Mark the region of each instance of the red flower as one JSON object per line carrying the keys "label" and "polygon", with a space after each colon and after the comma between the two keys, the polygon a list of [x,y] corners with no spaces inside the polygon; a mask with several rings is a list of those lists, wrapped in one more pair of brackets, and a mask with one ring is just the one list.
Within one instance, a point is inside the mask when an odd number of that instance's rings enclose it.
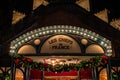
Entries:
{"label": "red flower", "polygon": [[25,57],[21,57],[23,58],[20,60],[24,61],[22,62],[26,64],[27,62]]}
{"label": "red flower", "polygon": [[104,60],[102,60],[104,64],[107,64],[107,61],[108,57],[106,56],[102,56],[102,59]]}
{"label": "red flower", "polygon": [[34,61],[30,58],[26,58],[27,62],[32,62]]}
{"label": "red flower", "polygon": [[47,68],[48,67],[48,63],[44,63],[44,67]]}
{"label": "red flower", "polygon": [[103,64],[107,64],[107,60],[102,61],[105,63]]}
{"label": "red flower", "polygon": [[18,66],[20,62],[20,59],[15,59],[15,65]]}
{"label": "red flower", "polygon": [[102,56],[102,59],[106,59],[105,60],[109,58],[106,56]]}
{"label": "red flower", "polygon": [[22,60],[25,61],[26,59],[27,58],[23,57]]}

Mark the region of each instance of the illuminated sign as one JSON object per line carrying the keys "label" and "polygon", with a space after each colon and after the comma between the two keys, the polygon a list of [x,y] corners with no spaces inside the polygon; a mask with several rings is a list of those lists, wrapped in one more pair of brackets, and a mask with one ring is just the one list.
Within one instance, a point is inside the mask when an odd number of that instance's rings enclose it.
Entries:
{"label": "illuminated sign", "polygon": [[79,44],[78,45],[77,41],[70,37],[65,35],[58,35],[50,37],[48,40],[47,39],[41,48],[41,53],[81,53],[81,50]]}
{"label": "illuminated sign", "polygon": [[[62,38],[60,37],[60,38],[55,38],[47,42],[51,45],[51,44],[53,44],[53,46],[51,46],[52,49],[70,49],[72,44],[73,44],[73,41],[69,39],[66,38]],[[54,45],[55,44],[55,45]]]}

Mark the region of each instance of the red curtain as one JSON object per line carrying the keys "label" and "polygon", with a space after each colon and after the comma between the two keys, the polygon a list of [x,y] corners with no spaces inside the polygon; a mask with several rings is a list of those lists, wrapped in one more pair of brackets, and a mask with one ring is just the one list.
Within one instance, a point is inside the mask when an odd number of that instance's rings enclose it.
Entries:
{"label": "red curtain", "polygon": [[[44,80],[71,80],[72,79],[72,80],[78,80],[78,71],[71,71],[71,72],[61,72],[61,73],[60,72],[47,72],[47,71],[44,72],[44,76],[48,76],[44,78]],[[47,77],[49,77],[48,79]],[[51,78],[50,78],[51,77]]]}
{"label": "red curtain", "polygon": [[60,72],[62,73],[58,72],[49,72],[45,71],[44,74],[44,76],[78,76],[78,71],[65,72]]}
{"label": "red curtain", "polygon": [[42,72],[42,71],[38,69],[31,69],[30,72],[30,80],[36,80],[34,79],[41,80],[42,80],[42,75],[43,77]]}
{"label": "red curtain", "polygon": [[92,80],[92,69],[90,68],[84,70],[80,70],[80,78],[83,79],[91,79]]}
{"label": "red curtain", "polygon": [[[62,73],[58,72],[52,72],[44,71],[44,76],[78,76],[78,71],[64,72],[60,72]],[[39,80],[43,80],[42,79],[43,74],[41,70],[37,69],[31,69],[30,72],[30,80],[35,80],[35,79]],[[80,76],[81,80],[84,79],[91,79],[92,80],[92,70],[90,67],[89,69],[81,70],[80,71]],[[67,80],[66,78],[65,80]],[[57,78],[56,77],[56,79],[57,79]]]}

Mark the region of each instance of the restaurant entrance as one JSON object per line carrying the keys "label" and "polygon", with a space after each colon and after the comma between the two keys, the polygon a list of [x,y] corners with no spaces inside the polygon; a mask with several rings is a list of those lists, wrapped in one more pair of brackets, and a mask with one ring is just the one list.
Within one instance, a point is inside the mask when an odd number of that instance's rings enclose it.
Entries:
{"label": "restaurant entrance", "polygon": [[[108,70],[104,69],[106,65],[106,69],[108,64],[107,62],[106,62],[108,58],[107,56],[50,56],[52,57],[46,56],[42,56],[40,57],[36,56],[32,56],[20,57],[19,55],[19,57],[15,59],[16,71],[16,75],[15,80],[91,80],[95,79],[104,80],[102,79],[107,80],[107,71]],[[96,73],[98,72],[98,69],[102,69],[103,67],[103,69],[100,74]],[[23,72],[22,74],[22,70],[25,70],[24,74]],[[21,61],[22,60],[24,61]],[[21,62],[18,62],[19,61]]]}
{"label": "restaurant entrance", "polygon": [[[96,33],[89,30],[78,27],[72,26],[60,25],[56,25],[54,26],[50,26],[36,29],[27,33],[22,35],[16,39],[11,42],[10,49],[10,54],[13,58],[15,62],[14,63],[13,67],[14,67],[13,71],[13,75],[11,75],[17,79],[19,72],[21,76],[21,72],[23,77],[23,79],[26,80],[32,79],[34,80],[39,79],[46,80],[53,80],[55,77],[55,80],[63,80],[63,78],[67,80],[81,80],[85,79],[90,80],[98,80],[99,78],[100,72],[98,72],[104,68],[107,68],[108,62],[107,64],[108,57],[112,54],[111,43],[110,41]],[[15,70],[17,72],[15,73],[14,74],[14,68],[15,69],[19,69],[17,70],[19,71]],[[16,77],[15,75],[17,73]],[[108,75],[104,74],[106,75],[105,77]]]}

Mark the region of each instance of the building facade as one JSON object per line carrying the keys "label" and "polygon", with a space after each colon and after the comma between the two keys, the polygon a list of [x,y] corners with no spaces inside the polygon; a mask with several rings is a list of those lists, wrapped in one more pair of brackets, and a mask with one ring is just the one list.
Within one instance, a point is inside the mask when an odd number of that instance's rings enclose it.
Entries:
{"label": "building facade", "polygon": [[[11,13],[11,23],[9,19],[9,21],[6,25],[2,22],[5,27],[3,28],[2,29],[1,33],[6,35],[1,40],[1,47],[0,45],[1,51],[1,69],[0,67],[2,79],[9,78],[12,80],[30,80],[34,79],[43,80],[51,80],[55,79],[64,80],[62,79],[69,80],[80,80],[84,79],[97,80],[110,80],[114,79],[119,80],[119,64],[120,40],[119,23],[119,19],[110,22],[108,16],[108,12],[106,9],[98,13],[94,14],[93,13],[91,9],[91,0],[78,0],[80,1],[72,0],[68,0],[64,1],[58,0],[46,0],[48,1],[42,0],[30,0],[32,1],[28,3],[29,6],[32,2],[34,6],[26,10],[21,8],[21,7],[16,8],[16,2],[15,6],[10,6],[10,11],[9,16]],[[47,69],[47,70],[42,70],[43,68],[39,67],[39,69],[34,66],[34,68],[38,69],[35,74],[34,77],[31,78],[30,72],[31,74],[36,70],[33,70],[31,66],[32,64],[28,67],[22,66],[23,64],[21,66],[17,66],[15,60],[18,55],[24,57],[32,59],[34,63],[47,63],[48,66],[52,65],[52,68],[56,68],[55,69],[51,71],[50,67],[48,68],[43,67],[45,68],[43,69]],[[98,59],[103,60],[101,59],[102,58],[95,58],[99,56],[106,56],[107,58],[107,64],[104,65],[95,66],[96,63],[94,65],[95,67],[91,66],[92,64],[93,63],[87,64],[89,60],[90,59],[96,59],[95,61],[100,61]],[[78,67],[74,66],[71,68],[74,69],[75,67],[75,71],[70,74],[71,69],[69,65],[71,64],[79,64],[79,66]],[[81,72],[82,68],[86,68],[86,67],[91,70],[89,70]],[[83,77],[85,76],[87,71],[93,75],[88,75],[87,77]],[[68,76],[61,73],[57,73],[60,71],[61,72],[67,72]],[[61,66],[62,64],[62,70],[58,68],[55,66],[57,65]],[[54,71],[53,75],[51,75],[52,73],[48,73],[48,69],[50,70],[50,72]],[[84,60],[86,62],[84,67],[82,63]],[[39,78],[35,77],[39,72]],[[118,27],[114,26],[114,24],[118,24]],[[117,73],[117,78],[113,75]],[[70,68],[70,70],[65,70],[66,68]],[[7,27],[9,31],[10,29],[10,34],[8,30],[7,32]],[[63,66],[64,65],[66,65],[66,63],[68,67]],[[12,5],[12,2],[8,4]],[[25,12],[23,13],[19,12],[21,11]],[[82,75],[83,72],[85,75]],[[25,5],[21,6],[24,7]],[[2,31],[4,30],[5,32]],[[9,60],[9,65],[8,63]],[[59,71],[56,70],[58,69]],[[75,74],[77,75],[72,75]],[[65,77],[60,77],[63,76]]]}

